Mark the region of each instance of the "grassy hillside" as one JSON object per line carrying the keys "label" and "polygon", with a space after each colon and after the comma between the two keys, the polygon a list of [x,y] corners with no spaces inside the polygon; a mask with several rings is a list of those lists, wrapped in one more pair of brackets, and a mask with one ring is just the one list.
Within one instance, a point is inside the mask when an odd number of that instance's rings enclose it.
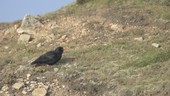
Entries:
{"label": "grassy hillside", "polygon": [[74,3],[70,5],[63,8],[63,10],[68,11],[66,12],[75,14],[76,13],[83,14],[83,12],[82,11],[97,10],[101,8],[106,8],[111,10],[109,11],[113,11],[110,9],[114,8],[118,9],[118,10],[122,8],[122,9],[125,8],[132,9],[130,8],[135,8],[136,10],[140,9],[138,10],[144,10],[149,11],[155,15],[156,15],[155,17],[159,18],[168,19],[168,20],[170,19],[170,15],[169,11],[170,1],[168,0],[160,0],[162,1],[158,0],[83,0],[86,2],[82,4],[78,4]]}

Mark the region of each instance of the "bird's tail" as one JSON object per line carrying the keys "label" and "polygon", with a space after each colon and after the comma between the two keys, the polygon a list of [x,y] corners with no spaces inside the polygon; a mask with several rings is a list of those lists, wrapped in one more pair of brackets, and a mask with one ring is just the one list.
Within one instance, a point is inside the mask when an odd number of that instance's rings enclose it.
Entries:
{"label": "bird's tail", "polygon": [[35,65],[36,63],[34,60],[31,64],[31,65]]}

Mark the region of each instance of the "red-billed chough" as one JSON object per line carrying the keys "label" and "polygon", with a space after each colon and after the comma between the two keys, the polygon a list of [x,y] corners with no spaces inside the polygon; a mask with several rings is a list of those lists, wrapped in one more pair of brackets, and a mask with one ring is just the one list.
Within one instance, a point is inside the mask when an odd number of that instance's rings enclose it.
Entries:
{"label": "red-billed chough", "polygon": [[30,64],[33,65],[37,65],[37,66],[46,64],[51,65],[52,65],[56,63],[61,59],[63,51],[64,51],[63,47],[58,47],[53,51],[49,51],[39,57],[34,61]]}

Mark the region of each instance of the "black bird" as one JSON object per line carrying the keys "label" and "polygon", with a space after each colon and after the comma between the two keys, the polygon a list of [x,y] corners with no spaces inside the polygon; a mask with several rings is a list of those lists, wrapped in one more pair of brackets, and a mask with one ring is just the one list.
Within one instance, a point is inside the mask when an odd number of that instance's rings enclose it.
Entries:
{"label": "black bird", "polygon": [[52,65],[56,63],[61,59],[63,51],[64,51],[63,47],[58,47],[53,51],[49,51],[39,57],[34,61],[30,64],[33,65],[35,64],[36,65],[41,65],[45,64]]}

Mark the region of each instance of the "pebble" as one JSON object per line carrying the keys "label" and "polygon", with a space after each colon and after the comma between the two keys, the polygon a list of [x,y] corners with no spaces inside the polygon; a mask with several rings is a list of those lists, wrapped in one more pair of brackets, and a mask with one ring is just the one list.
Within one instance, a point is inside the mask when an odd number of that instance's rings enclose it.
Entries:
{"label": "pebble", "polygon": [[42,79],[40,77],[36,77],[37,80]]}
{"label": "pebble", "polygon": [[142,37],[138,37],[133,39],[136,41],[143,41],[145,39]]}
{"label": "pebble", "polygon": [[156,43],[152,43],[152,46],[157,48],[161,47],[160,44]]}
{"label": "pebble", "polygon": [[36,87],[38,85],[36,84],[30,84],[30,88],[32,89]]}
{"label": "pebble", "polygon": [[23,87],[24,87],[24,83],[22,82],[18,82],[16,83],[12,86],[14,89],[18,89],[18,90]]}
{"label": "pebble", "polygon": [[37,46],[38,49],[40,47],[44,45],[42,43],[38,43]]}
{"label": "pebble", "polygon": [[6,85],[5,85],[0,89],[4,92],[6,91],[10,88]]}
{"label": "pebble", "polygon": [[6,46],[3,48],[7,49],[10,47]]}
{"label": "pebble", "polygon": [[26,92],[28,91],[24,90],[23,89],[22,94],[26,95],[28,93]]}
{"label": "pebble", "polygon": [[27,80],[29,80],[29,79],[31,75],[32,74],[27,74]]}
{"label": "pebble", "polygon": [[38,82],[34,81],[29,82],[32,84],[36,84]]}
{"label": "pebble", "polygon": [[59,69],[58,68],[54,68],[54,72],[58,72]]}
{"label": "pebble", "polygon": [[28,84],[31,82],[27,81],[24,83]]}

